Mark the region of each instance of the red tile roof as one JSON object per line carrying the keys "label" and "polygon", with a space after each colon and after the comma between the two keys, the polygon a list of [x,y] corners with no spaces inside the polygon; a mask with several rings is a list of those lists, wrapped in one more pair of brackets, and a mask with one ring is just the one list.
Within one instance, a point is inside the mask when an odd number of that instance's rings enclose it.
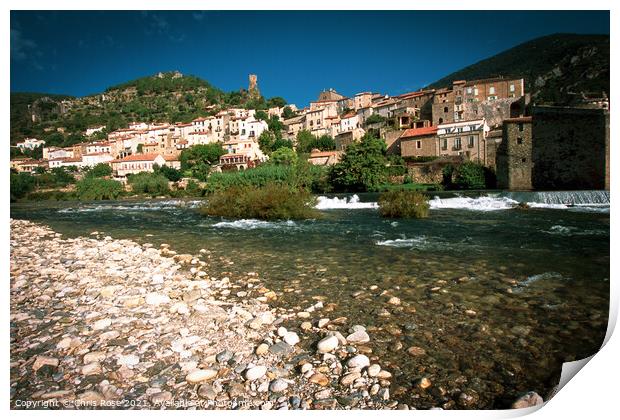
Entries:
{"label": "red tile roof", "polygon": [[314,158],[327,157],[339,155],[337,151],[324,151],[322,152],[311,152],[310,157],[310,158]]}
{"label": "red tile roof", "polygon": [[160,155],[159,153],[151,153],[147,154],[142,154],[130,155],[125,157],[121,159],[117,159],[112,161],[114,163],[126,162],[147,161],[153,161],[156,157]]}
{"label": "red tile roof", "polygon": [[405,138],[421,136],[425,136],[432,135],[436,134],[438,130],[436,126],[430,126],[432,127],[428,127],[409,129],[405,130],[405,132],[399,137],[401,138]]}

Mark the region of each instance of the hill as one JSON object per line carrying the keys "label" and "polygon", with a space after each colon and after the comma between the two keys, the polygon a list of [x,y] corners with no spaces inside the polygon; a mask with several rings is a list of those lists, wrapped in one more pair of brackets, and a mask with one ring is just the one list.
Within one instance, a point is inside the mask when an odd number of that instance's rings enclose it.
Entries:
{"label": "hill", "polygon": [[529,41],[455,72],[433,83],[427,87],[435,88],[451,86],[453,80],[471,80],[488,78],[501,75],[509,77],[525,77],[526,90],[532,94],[532,98],[535,103],[546,103],[565,104],[573,102],[580,96],[581,92],[599,95],[604,92],[609,95],[610,77],[610,41],[607,35],[554,34]]}
{"label": "hill", "polygon": [[107,88],[103,93],[77,98],[60,95],[46,95],[22,93],[11,93],[11,145],[27,136],[33,136],[44,139],[51,145],[67,145],[82,141],[81,134],[89,126],[106,125],[108,132],[123,127],[132,121],[159,122],[188,122],[197,117],[214,114],[227,107],[240,107],[262,109],[277,105],[282,106],[287,102],[278,97],[267,100],[261,96],[251,96],[246,89],[230,92],[224,92],[199,77],[184,75],[176,71],[156,74]]}

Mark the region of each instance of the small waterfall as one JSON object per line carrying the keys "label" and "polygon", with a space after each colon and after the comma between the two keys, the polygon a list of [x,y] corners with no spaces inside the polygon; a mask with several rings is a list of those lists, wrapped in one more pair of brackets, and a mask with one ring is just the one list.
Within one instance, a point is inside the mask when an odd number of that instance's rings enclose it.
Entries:
{"label": "small waterfall", "polygon": [[505,197],[524,203],[537,203],[553,205],[610,205],[610,191],[594,190],[592,191],[572,191],[530,192],[506,192],[499,195]]}

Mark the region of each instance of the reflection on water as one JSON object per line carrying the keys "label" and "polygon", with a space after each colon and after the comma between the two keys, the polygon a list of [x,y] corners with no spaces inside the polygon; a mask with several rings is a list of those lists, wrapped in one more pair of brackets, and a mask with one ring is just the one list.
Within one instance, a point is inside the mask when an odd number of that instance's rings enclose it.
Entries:
{"label": "reflection on water", "polygon": [[[562,362],[587,357],[600,347],[606,328],[609,293],[609,206],[594,206],[595,210],[575,211],[575,207],[516,210],[507,197],[453,198],[434,199],[430,218],[422,220],[382,220],[372,204],[374,196],[321,198],[324,217],[318,220],[270,222],[201,217],[195,209],[200,202],[156,201],[89,203],[25,203],[11,206],[12,217],[39,221],[68,236],[86,235],[95,230],[114,237],[154,243],[169,243],[176,251],[195,253],[204,247],[215,255],[232,259],[237,273],[259,272],[266,286],[282,295],[277,304],[300,311],[323,298],[328,317],[346,316],[352,322],[368,326],[373,352],[395,376],[392,392],[397,398],[421,408],[436,406],[464,390],[477,397],[476,407],[504,407],[518,394],[532,389],[544,395],[557,383]],[[421,376],[429,377],[435,386],[433,393],[412,389],[412,381]],[[424,348],[425,356],[411,356],[405,350],[412,345]],[[390,296],[400,297],[401,305],[387,304]]]}

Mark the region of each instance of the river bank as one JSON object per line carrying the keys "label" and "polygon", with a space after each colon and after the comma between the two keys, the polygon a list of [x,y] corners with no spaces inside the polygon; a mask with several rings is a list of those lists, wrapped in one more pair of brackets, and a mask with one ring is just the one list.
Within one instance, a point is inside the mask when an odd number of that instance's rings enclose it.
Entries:
{"label": "river bank", "polygon": [[[257,272],[234,280],[219,274],[232,262],[212,258],[209,251],[202,249],[199,255],[177,254],[165,244],[158,248],[128,240],[115,240],[93,232],[91,238],[66,239],[46,227],[26,221],[11,220],[11,407],[16,408],[162,408],[296,409],[301,408],[409,408],[391,399],[389,391],[391,373],[382,369],[364,345],[371,339],[361,325],[348,330],[346,319],[330,319],[322,313],[322,302],[318,301],[305,311],[295,312],[270,308],[267,302],[276,297],[274,292],[264,287]],[[307,342],[306,335],[311,331],[324,337],[320,344]],[[301,327],[295,331],[278,326],[285,321],[298,323]]]}

